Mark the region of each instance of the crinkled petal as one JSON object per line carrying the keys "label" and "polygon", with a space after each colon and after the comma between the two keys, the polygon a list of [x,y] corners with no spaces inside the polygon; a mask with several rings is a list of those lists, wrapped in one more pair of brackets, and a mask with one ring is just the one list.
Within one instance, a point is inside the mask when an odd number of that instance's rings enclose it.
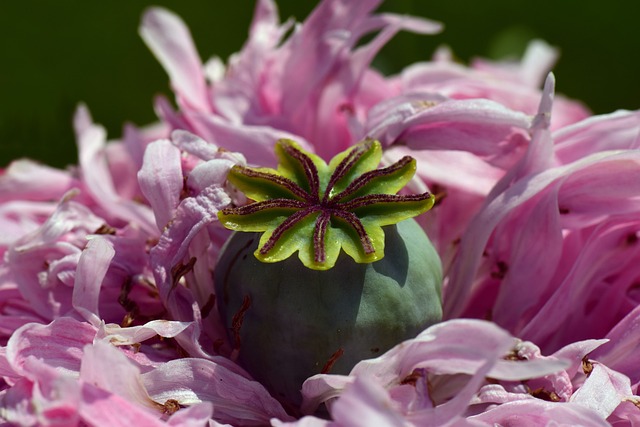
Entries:
{"label": "crinkled petal", "polygon": [[211,107],[207,95],[207,90],[202,67],[202,63],[187,27],[179,17],[166,9],[158,7],[153,7],[145,11],[139,31],[142,38],[164,67],[169,75],[173,88],[178,95],[179,100],[183,106],[193,108],[199,111],[210,111]]}
{"label": "crinkled petal", "polygon": [[584,383],[571,397],[571,401],[584,407],[592,409],[605,419],[609,417],[623,400],[627,398],[631,398],[633,395],[629,378],[598,363],[593,363],[593,369]]}
{"label": "crinkled petal", "polygon": [[572,427],[572,426],[595,427],[605,427],[610,425],[594,411],[576,404],[547,402],[537,399],[528,399],[496,406],[478,415],[470,417],[470,420],[484,422],[491,426],[500,425],[539,425]]}
{"label": "crinkled petal", "polygon": [[156,319],[139,326],[123,327],[112,324],[101,324],[96,335],[96,339],[104,339],[114,345],[131,345],[140,343],[155,336],[160,336],[164,338],[173,338],[186,330],[193,322],[186,322],[172,321],[161,319]]}
{"label": "crinkled petal", "polygon": [[108,160],[105,153],[106,139],[106,132],[104,128],[93,123],[88,109],[82,104],[76,111],[74,118],[74,128],[78,139],[79,164],[82,171],[82,178],[88,190],[98,205],[104,209],[105,213],[112,215],[122,220],[133,222],[152,235],[158,232],[153,224],[151,209],[146,206],[123,198],[117,193],[111,173],[108,167]]}
{"label": "crinkled petal", "polygon": [[98,341],[91,345],[85,346],[80,369],[80,380],[121,397],[132,403],[151,409],[157,409],[157,405],[151,400],[143,383],[139,368],[120,351],[115,347],[103,341]]}
{"label": "crinkled petal", "polygon": [[96,236],[90,240],[79,259],[75,276],[75,282],[73,290],[73,306],[88,322],[97,327],[100,323],[100,315],[98,309],[100,290],[101,286],[111,262],[115,254],[113,246],[107,239]]}
{"label": "crinkled petal", "polygon": [[238,423],[245,425],[267,424],[273,416],[283,421],[291,419],[284,411],[279,403],[269,395],[262,385],[237,374],[214,362],[203,359],[177,359],[167,362],[154,370],[142,375],[145,386],[153,399],[158,402],[163,402],[169,399],[175,399],[181,404],[190,405],[205,401],[213,402],[214,407],[213,418],[221,422]]}
{"label": "crinkled petal", "polygon": [[179,202],[184,183],[180,158],[180,150],[167,140],[159,140],[150,144],[145,151],[143,164],[137,176],[143,194],[153,209],[158,229],[162,230],[169,222]]}
{"label": "crinkled petal", "polygon": [[395,406],[388,393],[382,386],[373,380],[364,376],[360,376],[348,387],[337,401],[331,406],[331,414],[334,420],[342,427],[356,427],[365,425],[369,426],[390,427],[403,427],[411,425],[394,407]]}
{"label": "crinkled petal", "polygon": [[22,375],[29,375],[24,366],[25,360],[29,357],[35,357],[43,360],[50,366],[74,373],[79,371],[84,346],[92,342],[96,333],[95,328],[86,323],[75,320],[69,317],[62,317],[55,320],[48,325],[30,324],[23,326],[12,335],[7,345],[6,356],[13,370]]}

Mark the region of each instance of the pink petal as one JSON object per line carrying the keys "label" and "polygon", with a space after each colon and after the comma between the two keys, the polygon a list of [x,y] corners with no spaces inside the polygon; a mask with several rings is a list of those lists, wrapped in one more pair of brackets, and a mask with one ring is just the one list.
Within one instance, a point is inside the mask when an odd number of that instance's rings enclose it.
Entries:
{"label": "pink petal", "polygon": [[279,403],[269,395],[262,385],[237,374],[220,365],[206,359],[177,359],[167,362],[154,370],[142,375],[144,383],[152,399],[158,402],[163,402],[169,399],[175,399],[181,404],[190,405],[205,401],[213,402],[214,408],[213,417],[220,422],[239,423],[245,425],[266,424],[273,416],[283,420],[291,419],[284,411]]}
{"label": "pink petal", "polygon": [[14,201],[4,202],[0,204],[0,230],[2,230],[2,234],[0,234],[0,251],[2,251],[8,246],[13,243],[18,239],[28,234],[33,232],[44,223],[47,218],[52,215],[57,205],[57,202],[36,202],[18,200]]}
{"label": "pink petal", "polygon": [[103,390],[117,395],[132,403],[155,410],[157,406],[151,399],[142,382],[140,371],[122,352],[115,347],[103,341],[98,341],[91,345],[85,346],[80,369],[80,379]]}
{"label": "pink petal", "polygon": [[0,347],[0,377],[15,377],[16,375],[9,362],[6,355],[6,347]]}
{"label": "pink petal", "polygon": [[624,111],[620,110],[610,114],[594,116],[566,127],[557,130],[552,134],[556,145],[555,154],[561,164],[565,164],[576,161],[593,153],[610,150],[640,149],[640,111]]}
{"label": "pink petal", "polygon": [[79,411],[83,421],[89,425],[106,425],[116,427],[130,427],[134,425],[137,427],[159,427],[167,425],[159,419],[159,413],[156,415],[139,406],[128,401],[126,398],[116,395],[87,383],[84,383],[81,390],[82,405],[80,406]]}
{"label": "pink petal", "polygon": [[92,342],[96,332],[92,326],[86,323],[78,321],[68,317],[60,317],[48,325],[28,324],[17,330],[11,337],[7,345],[6,356],[13,370],[22,375],[29,375],[24,366],[26,358],[33,357],[40,359],[50,366],[73,372],[78,372],[80,368],[80,362],[82,358],[84,346]]}
{"label": "pink petal", "polygon": [[228,122],[217,116],[191,113],[184,114],[194,132],[207,141],[223,149],[244,154],[247,160],[251,164],[265,166],[276,166],[276,161],[273,149],[276,142],[280,139],[292,139],[299,143],[307,150],[314,151],[313,146],[304,140],[301,136],[285,131],[266,126],[252,126],[246,125],[240,126]]}
{"label": "pink petal", "polygon": [[159,140],[150,144],[145,151],[143,164],[137,176],[143,194],[153,209],[158,229],[162,230],[169,222],[179,202],[181,192],[184,185],[180,157],[180,150],[167,140]]}
{"label": "pink petal", "polygon": [[[182,264],[189,250],[189,246],[202,230],[206,232],[205,227],[211,223],[217,221],[216,212],[231,201],[228,196],[222,189],[212,186],[196,196],[184,199],[178,207],[175,217],[169,228],[165,230],[158,243],[151,252],[151,259],[154,266],[154,273],[160,296],[172,317],[177,320],[186,321],[194,321],[194,310],[196,306],[194,299],[194,295],[183,286],[174,286],[173,268]],[[180,343],[183,347],[193,355],[197,354],[206,357],[198,343],[188,340]],[[185,337],[180,336],[176,337],[179,341]],[[201,262],[207,262],[203,258]]]}
{"label": "pink petal", "polygon": [[5,202],[11,200],[28,200],[47,201],[58,200],[77,183],[68,172],[52,168],[27,159],[14,160],[0,175],[0,202]]}
{"label": "pink petal", "polygon": [[637,384],[640,380],[640,366],[637,358],[639,354],[638,346],[640,345],[640,305],[631,311],[619,322],[612,328],[606,336],[609,342],[596,350],[592,353],[592,358],[630,377],[632,384]]}
{"label": "pink petal", "polygon": [[75,283],[73,291],[73,306],[88,322],[97,327],[100,323],[101,318],[98,309],[100,290],[101,286],[111,262],[115,254],[113,246],[107,239],[97,236],[90,239],[78,262],[75,277]]}
{"label": "pink petal", "polygon": [[130,200],[123,199],[117,192],[108,165],[105,151],[106,141],[106,133],[104,128],[94,124],[87,108],[82,105],[77,109],[74,119],[74,128],[78,139],[79,162],[82,173],[82,179],[91,195],[99,206],[103,208],[108,215],[112,215],[122,220],[133,222],[152,235],[157,232],[153,223],[151,211],[145,206]]}
{"label": "pink petal", "polygon": [[173,88],[177,94],[179,100],[183,107],[191,108],[201,111],[210,111],[210,104],[208,98],[208,93],[202,69],[202,63],[192,40],[189,30],[179,17],[166,9],[158,7],[154,7],[149,9],[144,13],[139,31],[140,35],[164,67],[169,75]]}
{"label": "pink petal", "polygon": [[79,420],[78,407],[80,393],[76,379],[67,373],[52,367],[30,355],[25,361],[24,366],[29,373],[33,382],[22,381],[7,391],[4,402],[0,403],[0,416],[4,416],[1,409],[7,408],[6,419],[25,425],[67,425],[72,426],[77,424]]}
{"label": "pink petal", "polygon": [[477,70],[480,70],[491,73],[494,77],[506,79],[512,79],[524,85],[532,87],[539,87],[557,60],[559,56],[558,50],[552,47],[545,42],[540,40],[533,40],[528,45],[521,60],[517,64],[503,62],[491,63],[485,60],[473,60],[472,67]]}
{"label": "pink petal", "polygon": [[271,419],[271,426],[276,427],[337,427],[335,423],[313,416],[305,416],[295,421],[286,422],[275,419]]}
{"label": "pink petal", "polygon": [[632,397],[633,395],[629,378],[600,364],[595,363],[591,372],[583,385],[575,392],[571,398],[572,402],[593,410],[605,419],[609,417],[624,399]]}
{"label": "pink petal", "polygon": [[531,121],[527,115],[508,109],[501,105],[491,101],[482,99],[471,100],[449,100],[432,106],[414,105],[401,115],[397,116],[394,120],[377,124],[366,133],[371,137],[379,140],[387,146],[396,142],[400,142],[415,150],[434,149],[460,150],[470,152],[485,158],[498,160],[504,157],[514,157],[513,151],[525,143],[518,129],[528,129]]}
{"label": "pink petal", "polygon": [[369,426],[384,427],[401,427],[409,425],[404,418],[394,407],[394,403],[385,389],[379,384],[373,380],[364,376],[356,378],[354,382],[348,387],[337,401],[331,406],[331,414],[334,420],[342,427],[356,427],[365,425]]}
{"label": "pink petal", "polygon": [[575,404],[546,402],[538,399],[528,399],[496,406],[478,415],[470,417],[469,420],[483,422],[489,425],[553,425],[568,426],[603,427],[610,425],[594,411]]}
{"label": "pink petal", "polygon": [[179,410],[171,416],[167,422],[167,426],[184,427],[200,427],[207,424],[210,427],[224,427],[223,425],[211,420],[213,410],[213,406],[211,402],[202,402]]}
{"label": "pink petal", "polygon": [[140,326],[122,327],[112,324],[105,325],[105,324],[100,325],[96,337],[98,339],[105,339],[112,344],[120,346],[137,344],[156,336],[160,336],[166,338],[173,338],[185,331],[193,323],[189,322],[172,321],[161,319],[150,321]]}

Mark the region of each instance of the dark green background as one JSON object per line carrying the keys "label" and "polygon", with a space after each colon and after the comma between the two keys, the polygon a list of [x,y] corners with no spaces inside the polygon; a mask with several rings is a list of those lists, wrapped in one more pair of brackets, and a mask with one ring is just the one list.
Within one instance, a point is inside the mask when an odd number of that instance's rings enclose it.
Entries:
{"label": "dark green background", "polygon": [[[161,0],[155,1],[23,0],[0,2],[0,168],[14,158],[27,156],[57,166],[76,162],[75,143],[71,128],[72,112],[79,101],[87,103],[96,121],[105,125],[111,138],[119,137],[123,123],[129,121],[141,125],[155,121],[151,97],[160,92],[169,93],[167,76],[138,35],[137,30],[142,11],[149,5],[163,5],[178,13],[189,25],[203,60],[215,54],[225,59],[240,48],[246,36],[253,9],[253,1],[193,1]],[[445,31],[437,36],[399,35],[382,53],[375,64],[388,72],[394,72],[414,61],[429,59],[437,46],[448,43],[460,59],[466,61],[475,56],[499,57],[509,53],[520,53],[528,40],[537,36],[562,49],[562,56],[555,70],[558,91],[584,101],[595,113],[605,113],[620,108],[635,109],[640,106],[640,68],[638,26],[634,2],[608,1],[539,0],[535,2],[511,0],[472,1],[468,0],[389,0],[382,9],[429,17],[446,23]],[[280,0],[279,5],[282,19],[293,16],[302,21],[316,2],[297,0]]]}

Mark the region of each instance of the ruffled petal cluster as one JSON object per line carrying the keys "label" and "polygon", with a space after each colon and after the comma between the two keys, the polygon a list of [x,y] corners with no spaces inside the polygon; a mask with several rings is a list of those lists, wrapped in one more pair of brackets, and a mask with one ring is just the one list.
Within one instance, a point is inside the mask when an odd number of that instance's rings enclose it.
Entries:
{"label": "ruffled petal cluster", "polygon": [[[550,69],[558,53],[544,42],[534,41],[520,61],[456,63],[445,48],[394,76],[385,76],[370,66],[374,56],[400,30],[429,35],[441,31],[441,24],[425,19],[376,12],[378,0],[323,0],[303,23],[280,22],[273,0],[258,0],[246,44],[226,62],[214,57],[203,64],[185,22],[161,7],[145,11],[139,33],[168,73],[177,106],[162,97],[154,100],[159,122],[144,128],[126,127],[121,140],[109,141],[103,128],[94,123],[85,105],[78,108],[74,121],[79,155],[77,164],[62,171],[20,158],[0,172],[0,425],[194,426],[198,425],[349,426],[637,425],[640,418],[640,327],[640,112],[624,110],[594,117],[581,103],[556,95]],[[408,184],[410,192],[435,194],[434,209],[419,219],[442,257],[445,275],[443,290],[445,320],[374,359],[359,362],[348,375],[318,374],[303,385],[304,404],[299,408],[284,407],[235,363],[236,354],[219,319],[211,273],[229,232],[218,221],[218,211],[247,202],[226,178],[232,167],[277,166],[273,146],[280,139],[296,140],[302,149],[326,160],[366,139],[379,140],[384,151],[382,162],[388,166],[407,155],[417,159],[417,173]]]}

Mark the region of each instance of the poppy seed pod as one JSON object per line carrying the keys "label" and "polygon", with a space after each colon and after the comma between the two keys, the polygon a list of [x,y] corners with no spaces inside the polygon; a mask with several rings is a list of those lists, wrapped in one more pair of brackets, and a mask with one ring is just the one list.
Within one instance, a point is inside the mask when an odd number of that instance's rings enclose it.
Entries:
{"label": "poppy seed pod", "polygon": [[[377,169],[381,154],[380,143],[365,141],[338,155],[328,164],[291,141],[280,141],[275,149],[281,161],[278,170],[233,167],[228,179],[256,202],[243,206],[224,209],[218,216],[226,227],[242,231],[233,234],[222,250],[214,274],[218,307],[241,365],[283,402],[296,406],[301,403],[301,384],[312,375],[329,372],[346,374],[360,360],[374,357],[442,319],[441,294],[442,268],[438,254],[422,229],[412,217],[433,206],[432,194],[396,195],[415,172],[415,160],[407,157],[385,168]],[[298,258],[289,256],[298,251]]]}

